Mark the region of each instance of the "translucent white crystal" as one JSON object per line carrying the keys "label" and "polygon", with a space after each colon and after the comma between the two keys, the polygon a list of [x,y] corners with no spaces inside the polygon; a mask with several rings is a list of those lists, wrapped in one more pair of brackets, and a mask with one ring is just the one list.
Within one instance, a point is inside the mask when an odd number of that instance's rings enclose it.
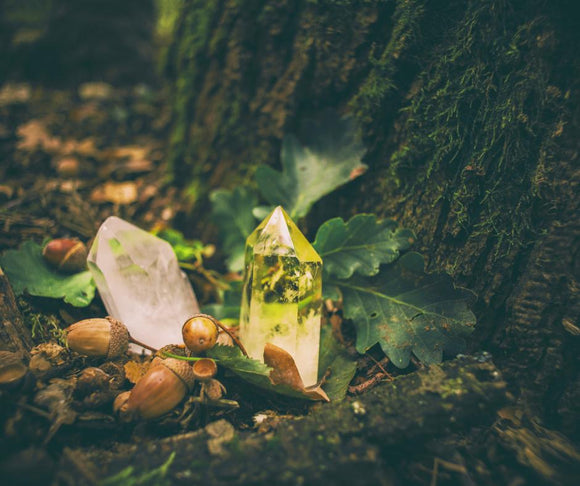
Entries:
{"label": "translucent white crystal", "polygon": [[281,207],[277,207],[256,229],[247,239],[245,255],[245,269],[240,326],[240,337],[250,356],[263,361],[264,346],[268,342],[282,348],[293,356],[305,386],[313,385],[317,382],[322,298],[322,260],[304,236]]}
{"label": "translucent white crystal", "polygon": [[159,348],[165,345],[182,343],[181,326],[192,315],[200,311],[195,295],[185,274],[180,270],[176,256],[169,243],[117,217],[111,216],[101,225],[88,256],[88,265],[108,313],[126,325],[132,337],[148,345]]}

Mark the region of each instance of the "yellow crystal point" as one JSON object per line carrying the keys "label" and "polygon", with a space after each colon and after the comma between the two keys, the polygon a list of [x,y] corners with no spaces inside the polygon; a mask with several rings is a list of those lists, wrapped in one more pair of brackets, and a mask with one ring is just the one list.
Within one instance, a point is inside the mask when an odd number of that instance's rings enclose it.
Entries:
{"label": "yellow crystal point", "polygon": [[240,322],[240,337],[250,356],[263,361],[264,346],[268,342],[284,349],[293,356],[305,386],[317,383],[322,295],[322,259],[283,209],[278,205],[262,222],[248,238],[246,244],[244,281]]}

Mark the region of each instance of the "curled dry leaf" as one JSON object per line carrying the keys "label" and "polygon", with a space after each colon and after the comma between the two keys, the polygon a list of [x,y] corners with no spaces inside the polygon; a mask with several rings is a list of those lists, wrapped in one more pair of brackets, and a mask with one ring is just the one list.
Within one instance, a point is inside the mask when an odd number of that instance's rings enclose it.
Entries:
{"label": "curled dry leaf", "polygon": [[124,364],[124,368],[125,374],[126,379],[132,383],[135,384],[146,374],[149,369],[151,365],[151,361],[139,362],[131,360]]}
{"label": "curled dry leaf", "polygon": [[270,343],[266,343],[264,350],[264,363],[273,369],[270,373],[270,379],[274,385],[285,385],[315,400],[321,400],[329,402],[329,398],[320,385],[315,385],[311,387],[305,387],[293,357],[283,349]]}
{"label": "curled dry leaf", "polygon": [[137,200],[138,194],[137,187],[135,183],[131,181],[118,183],[109,181],[103,185],[96,187],[92,192],[90,197],[93,202],[110,202],[121,205],[131,204]]}

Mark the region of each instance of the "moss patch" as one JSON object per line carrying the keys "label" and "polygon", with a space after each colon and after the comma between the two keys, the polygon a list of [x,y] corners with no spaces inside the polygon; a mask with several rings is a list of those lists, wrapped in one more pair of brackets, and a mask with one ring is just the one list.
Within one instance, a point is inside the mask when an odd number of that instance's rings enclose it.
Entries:
{"label": "moss patch", "polygon": [[554,58],[561,55],[562,45],[556,40],[555,29],[549,17],[539,14],[539,2],[521,4],[491,0],[470,3],[461,19],[424,62],[425,67],[418,78],[419,88],[404,109],[405,124],[402,130],[404,141],[391,156],[386,174],[387,184],[399,184],[407,195],[424,185],[436,175],[444,180],[439,195],[446,200],[454,227],[448,224],[449,231],[456,235],[463,229],[470,228],[473,237],[479,233],[496,235],[498,241],[496,252],[504,252],[530,238],[528,233],[538,231],[534,217],[537,203],[541,202],[544,186],[549,183],[548,162],[566,115],[567,93],[556,77]]}

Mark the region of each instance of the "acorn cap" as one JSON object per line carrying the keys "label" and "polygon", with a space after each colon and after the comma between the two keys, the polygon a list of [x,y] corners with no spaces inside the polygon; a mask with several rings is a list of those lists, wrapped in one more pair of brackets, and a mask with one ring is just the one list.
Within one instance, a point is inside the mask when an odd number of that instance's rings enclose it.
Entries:
{"label": "acorn cap", "polygon": [[215,401],[220,400],[227,391],[225,387],[222,383],[217,380],[213,378],[203,383],[203,394],[207,399],[211,401]]}
{"label": "acorn cap", "polygon": [[28,369],[22,361],[21,357],[16,353],[5,351],[0,351],[0,385],[9,385],[20,381],[27,373]]}
{"label": "acorn cap", "polygon": [[202,358],[195,362],[192,367],[192,371],[195,378],[203,382],[209,380],[214,377],[217,373],[217,365],[214,359],[206,358]]}
{"label": "acorn cap", "polygon": [[165,358],[159,362],[159,364],[165,366],[179,377],[183,382],[189,391],[191,391],[195,383],[196,378],[193,372],[192,366],[190,365],[188,361],[171,358]]}
{"label": "acorn cap", "polygon": [[111,323],[110,332],[110,338],[109,347],[107,355],[107,359],[111,359],[120,356],[126,353],[128,349],[129,339],[129,334],[126,326],[119,321],[110,316],[105,317]]}

